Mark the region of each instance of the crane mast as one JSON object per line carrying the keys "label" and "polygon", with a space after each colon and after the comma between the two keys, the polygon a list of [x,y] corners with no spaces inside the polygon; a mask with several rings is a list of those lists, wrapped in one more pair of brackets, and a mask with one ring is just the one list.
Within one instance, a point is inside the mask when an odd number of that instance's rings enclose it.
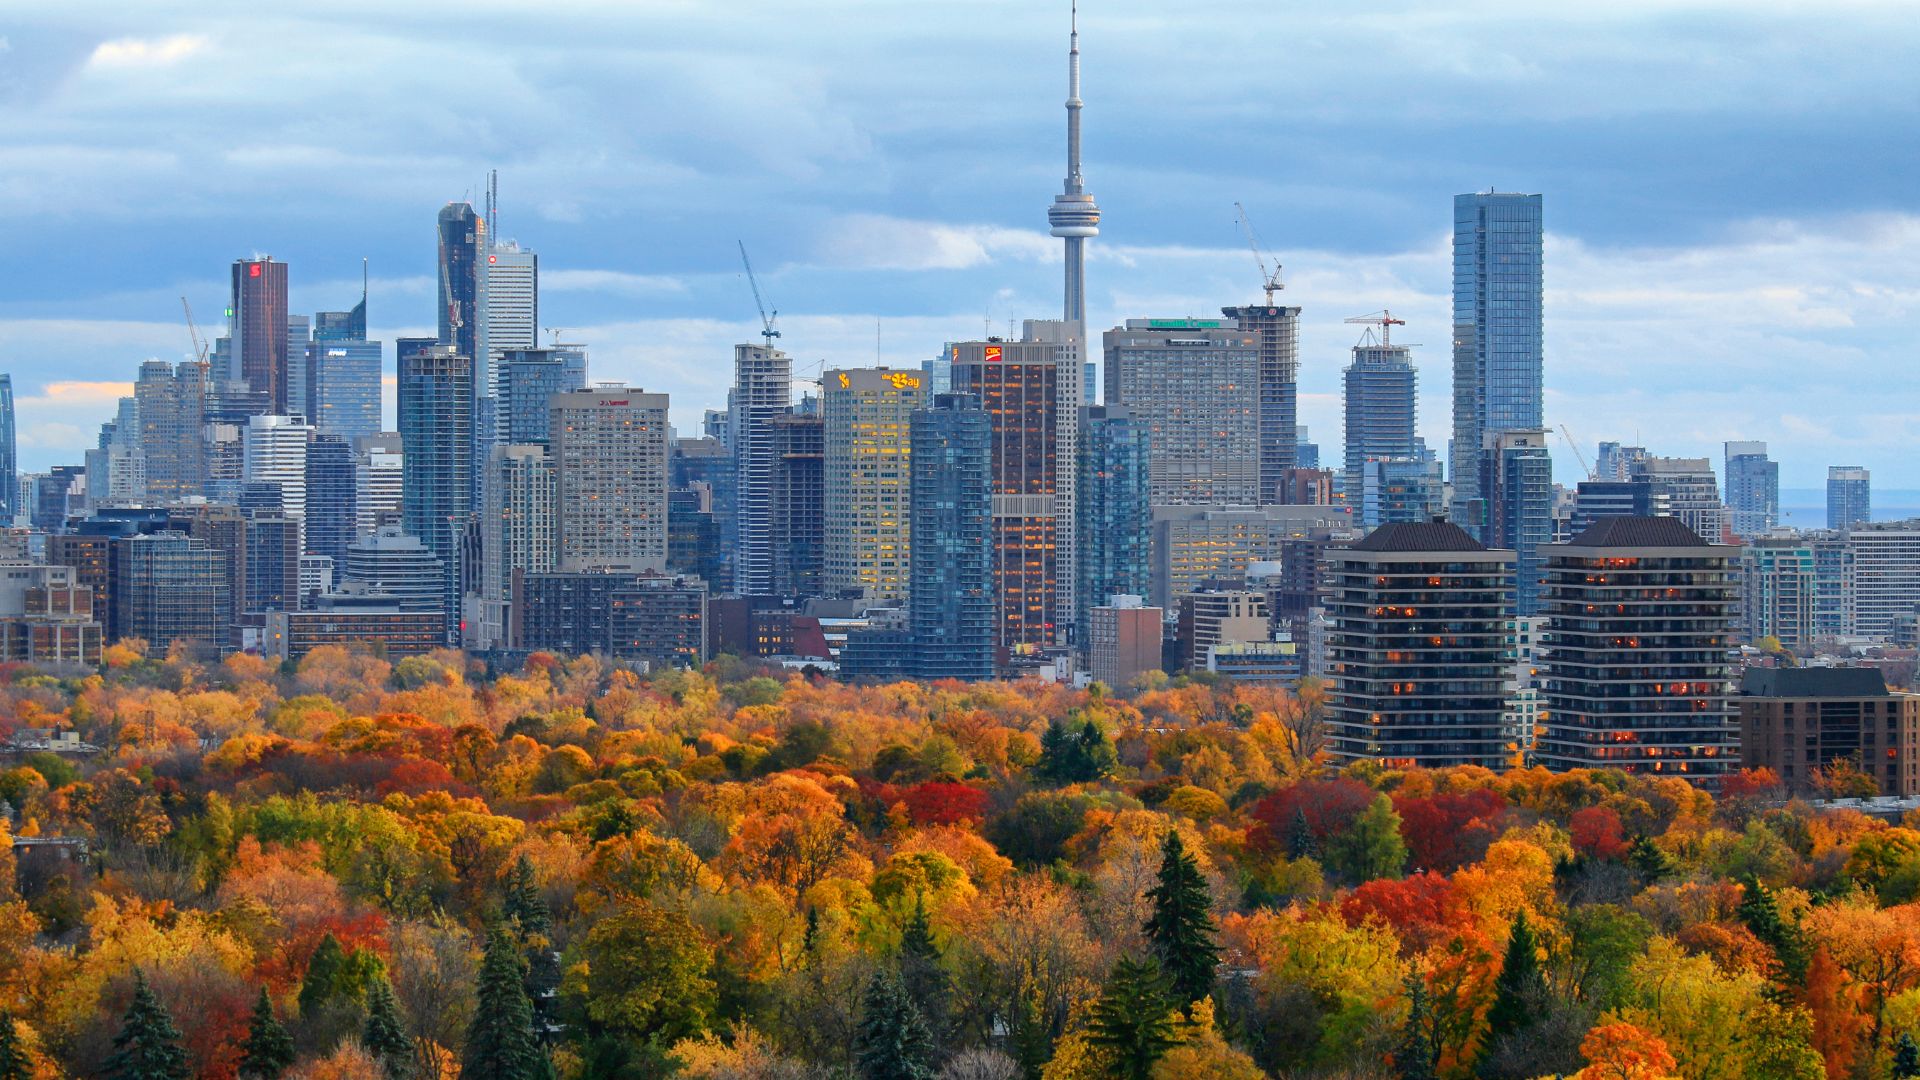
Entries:
{"label": "crane mast", "polygon": [[1256,260],[1260,273],[1267,306],[1273,306],[1275,292],[1284,288],[1281,276],[1281,265],[1276,261],[1270,268],[1266,257],[1261,249],[1257,235],[1242,203],[1235,202],[1237,220]]}

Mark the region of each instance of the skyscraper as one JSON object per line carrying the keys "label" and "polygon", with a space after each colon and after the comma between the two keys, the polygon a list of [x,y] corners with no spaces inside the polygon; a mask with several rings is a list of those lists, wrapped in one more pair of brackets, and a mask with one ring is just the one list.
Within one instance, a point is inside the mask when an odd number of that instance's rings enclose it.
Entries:
{"label": "skyscraper", "polygon": [[1677,777],[1710,787],[1739,767],[1730,697],[1728,647],[1737,592],[1729,565],[1731,548],[1709,544],[1675,517],[1614,517],[1602,519],[1567,543],[1548,549],[1544,613],[1548,616],[1544,679],[1547,718],[1535,755],[1547,769],[1614,768]]}
{"label": "skyscraper", "polygon": [[251,417],[245,435],[245,481],[251,484],[271,484],[280,491],[280,506],[288,515],[297,519],[303,518],[306,512],[308,446],[314,430],[299,417],[267,415]]}
{"label": "skyscraper", "polygon": [[[486,253],[486,222],[468,202],[449,202],[438,214],[438,343],[452,347],[457,355],[472,358],[480,356],[480,331],[485,291],[484,257]],[[483,388],[475,387],[474,397],[482,396]]]}
{"label": "skyscraper", "polygon": [[1114,595],[1146,596],[1150,590],[1152,523],[1149,475],[1153,458],[1151,433],[1124,405],[1083,406],[1079,433],[1076,523],[1076,644],[1084,651],[1091,647],[1089,611],[1109,603]]}
{"label": "skyscraper", "polygon": [[483,535],[484,569],[481,579],[481,597],[502,605],[512,601],[515,570],[525,574],[549,573],[556,567],[556,478],[546,446],[508,444],[493,446],[486,481]]}
{"label": "skyscraper", "polygon": [[232,313],[232,369],[222,373],[227,381],[243,381],[250,390],[263,395],[267,413],[285,414],[289,399],[289,326],[287,265],[265,256],[239,260],[232,265],[230,309]]}
{"label": "skyscraper", "polygon": [[162,360],[149,360],[141,365],[135,387],[139,425],[139,443],[146,465],[147,491],[151,497],[168,503],[203,495],[206,477],[203,437],[208,373],[207,364],[189,360],[173,366]]}
{"label": "skyscraper", "polygon": [[913,587],[909,603],[913,653],[911,671],[920,678],[988,679],[994,674],[996,606],[993,565],[992,422],[971,394],[937,394],[930,408],[914,413],[911,420],[911,530]]}
{"label": "skyscraper", "polygon": [[472,462],[473,360],[450,345],[403,339],[398,345],[397,392],[399,429],[404,449],[402,460],[402,521],[406,532],[418,538],[439,564],[443,576],[441,609],[451,624],[460,608],[460,544],[475,511]]}
{"label": "skyscraper", "polygon": [[1258,439],[1260,504],[1285,503],[1289,476],[1297,468],[1318,468],[1317,452],[1310,461],[1301,450],[1307,434],[1297,423],[1298,395],[1298,325],[1301,308],[1273,304],[1270,290],[1264,304],[1222,307],[1223,314],[1234,321],[1240,330],[1251,333],[1258,341]]}
{"label": "skyscraper", "polygon": [[625,387],[603,386],[551,397],[550,455],[557,482],[556,523],[557,565],[561,571],[665,571],[667,556],[668,396]]}
{"label": "skyscraper", "polygon": [[13,389],[10,374],[0,373],[0,526],[10,526],[24,509],[19,494],[19,481]]}
{"label": "skyscraper", "polygon": [[1457,195],[1454,202],[1453,273],[1454,368],[1453,425],[1450,464],[1456,506],[1466,511],[1455,516],[1471,529],[1481,518],[1474,505],[1483,498],[1475,459],[1488,444],[1487,436],[1506,431],[1543,429],[1543,227],[1541,195],[1490,193]]}
{"label": "skyscraper", "polygon": [[910,487],[911,415],[922,406],[924,376],[918,372],[869,368],[826,370],[822,376],[821,414],[824,424],[824,588],[829,596],[856,594],[871,601],[901,601],[909,594],[911,516],[909,512]]}
{"label": "skyscraper", "polygon": [[480,374],[487,378],[486,394],[493,396],[503,354],[510,350],[528,350],[538,348],[538,255],[523,249],[516,242],[495,240],[488,248],[485,258],[481,336],[486,363]]}
{"label": "skyscraper", "polygon": [[1718,543],[1726,532],[1726,512],[1719,495],[1719,485],[1708,458],[1677,458],[1648,456],[1632,462],[1629,468],[1631,481],[1648,483],[1655,495],[1664,494],[1668,500],[1670,513],[1698,535],[1712,543]]}
{"label": "skyscraper", "polygon": [[1490,434],[1482,457],[1479,489],[1485,520],[1481,534],[1490,545],[1515,551],[1514,612],[1523,618],[1538,612],[1543,551],[1554,540],[1552,463],[1545,430],[1531,431],[1506,431]]}
{"label": "skyscraper", "polygon": [[312,344],[311,323],[307,315],[290,313],[288,317],[286,350],[287,366],[285,379],[286,405],[279,411],[290,415],[309,417],[312,411],[311,394],[310,352]]}
{"label": "skyscraper", "polygon": [[1857,466],[1831,466],[1828,471],[1826,486],[1826,521],[1828,529],[1849,529],[1872,522],[1870,470]]}
{"label": "skyscraper", "polygon": [[382,524],[399,525],[403,492],[403,455],[399,433],[388,432],[355,441],[355,537],[370,536]]}
{"label": "skyscraper", "polygon": [[1329,699],[1333,754],[1342,760],[1381,760],[1395,767],[1472,765],[1501,770],[1510,756],[1502,728],[1508,680],[1506,638],[1512,603],[1513,552],[1488,548],[1448,521],[1384,524],[1356,544],[1327,551],[1328,617],[1327,644],[1332,677]]}
{"label": "skyscraper", "polygon": [[1745,538],[1760,536],[1777,525],[1779,518],[1779,465],[1768,458],[1766,442],[1756,441],[1730,441],[1725,443],[1725,502],[1731,530],[1735,536]]}
{"label": "skyscraper", "polygon": [[1740,549],[1741,619],[1741,639],[1752,645],[1767,637],[1777,638],[1787,649],[1811,648],[1815,636],[1816,576],[1814,551],[1805,540],[1793,537],[1758,537]]}
{"label": "skyscraper", "polygon": [[499,442],[511,445],[543,445],[547,443],[550,418],[549,399],[555,394],[585,389],[589,381],[584,350],[538,349],[511,349],[501,352],[496,407]]}
{"label": "skyscraper", "polygon": [[358,304],[346,312],[317,312],[314,318],[314,331],[307,358],[306,416],[319,433],[339,436],[350,445],[354,440],[379,433],[381,426],[381,343],[366,338],[367,299],[365,265],[363,260],[363,294]]}
{"label": "skyscraper", "polygon": [[1073,529],[1071,515],[1062,517],[1058,494],[1070,485],[1075,458],[1061,444],[1070,441],[1074,421],[1061,414],[1077,400],[1078,365],[1063,365],[1058,347],[1048,342],[962,342],[953,347],[953,392],[977,396],[991,424],[991,478],[993,489],[993,565],[999,606],[997,643],[1004,649],[1026,651],[1063,643],[1060,626],[1072,623],[1072,561],[1062,559],[1062,532]]}
{"label": "skyscraper", "polygon": [[345,551],[355,538],[357,530],[356,479],[356,455],[352,444],[341,436],[332,434],[317,434],[307,443],[304,551],[332,558],[336,566],[344,560]]}
{"label": "skyscraper", "polygon": [[[816,412],[807,415],[798,411],[775,419],[773,428],[777,450],[771,501],[771,517],[774,540],[773,594],[793,598],[824,596],[825,538],[825,420]],[[717,549],[718,523],[711,512],[710,507],[700,514],[696,527],[703,533],[694,544],[703,546],[709,533]],[[670,529],[678,526],[670,514]]]}
{"label": "skyscraper", "polygon": [[730,403],[731,448],[737,465],[737,545],[733,583],[735,591],[748,595],[771,594],[773,562],[770,506],[776,447],[772,429],[773,419],[789,411],[791,399],[791,362],[786,353],[767,345],[736,345],[735,350],[735,380]]}
{"label": "skyscraper", "polygon": [[[1358,512],[1362,507],[1366,462],[1417,458],[1420,446],[1415,430],[1417,377],[1407,345],[1394,346],[1384,334],[1377,344],[1370,333],[1352,349],[1352,361],[1344,373],[1343,391],[1345,446],[1343,481],[1346,503]],[[1356,512],[1356,521],[1369,526],[1380,523]]]}
{"label": "skyscraper", "polygon": [[1146,428],[1154,451],[1149,461],[1150,497],[1154,505],[1191,504],[1255,505],[1261,502],[1260,432],[1260,339],[1226,319],[1133,319],[1103,335],[1106,402],[1126,407],[1134,422]]}
{"label": "skyscraper", "polygon": [[113,539],[110,561],[113,576],[112,597],[116,638],[144,638],[155,655],[164,655],[177,642],[189,642],[216,655],[229,651],[232,613],[225,554],[174,530]]}
{"label": "skyscraper", "polygon": [[1066,105],[1068,121],[1067,171],[1062,194],[1056,196],[1048,212],[1052,236],[1063,238],[1065,261],[1063,320],[1074,328],[1072,339],[1083,343],[1086,339],[1085,244],[1087,239],[1098,235],[1100,212],[1091,194],[1085,191],[1081,175],[1080,61],[1076,16],[1070,32],[1069,83]]}

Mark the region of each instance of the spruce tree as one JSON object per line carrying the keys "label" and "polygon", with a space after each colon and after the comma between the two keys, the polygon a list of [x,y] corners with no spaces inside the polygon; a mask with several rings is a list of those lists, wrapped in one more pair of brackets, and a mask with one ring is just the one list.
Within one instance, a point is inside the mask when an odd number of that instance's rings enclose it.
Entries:
{"label": "spruce tree", "polygon": [[1894,1080],[1912,1080],[1920,1077],[1920,1044],[1910,1032],[1903,1032],[1896,1041],[1891,1068],[1891,1074]]}
{"label": "spruce tree", "polygon": [[348,959],[345,951],[336,937],[329,931],[322,939],[311,956],[304,976],[298,998],[299,1015],[305,1019],[313,1019],[326,1004],[333,999],[347,975]]}
{"label": "spruce tree", "polygon": [[0,1010],[0,1080],[30,1080],[32,1073],[32,1063],[20,1042],[16,1021],[10,1013]]}
{"label": "spruce tree", "polygon": [[380,1062],[388,1080],[410,1080],[413,1074],[412,1042],[406,1032],[391,983],[384,977],[379,977],[370,985],[367,996],[367,1015],[362,1034],[362,1045]]}
{"label": "spruce tree", "polygon": [[1788,922],[1780,912],[1775,895],[1755,878],[1744,882],[1744,894],[1737,912],[1742,921],[1755,936],[1772,949],[1780,968],[1780,983],[1790,989],[1804,985],[1810,960],[1806,940],[1799,927]]}
{"label": "spruce tree", "polygon": [[524,972],[514,944],[504,930],[496,927],[489,935],[479,977],[476,1005],[462,1056],[460,1080],[537,1080],[541,1065],[533,1028],[533,1013],[524,986]]}
{"label": "spruce tree", "polygon": [[514,932],[521,949],[526,970],[526,991],[535,1013],[537,1034],[543,1039],[554,1003],[552,992],[557,989],[560,979],[559,967],[552,948],[552,921],[550,911],[541,892],[530,860],[523,854],[516,860],[507,877],[502,904],[502,913]]}
{"label": "spruce tree", "polygon": [[1186,851],[1178,830],[1169,829],[1164,840],[1157,885],[1147,893],[1154,909],[1144,927],[1162,971],[1168,976],[1177,1005],[1184,1006],[1210,994],[1221,955],[1215,939],[1217,928],[1210,914],[1210,895],[1193,856]]}
{"label": "spruce tree", "polygon": [[1536,1014],[1544,979],[1538,961],[1536,940],[1523,911],[1516,916],[1511,928],[1503,965],[1495,984],[1495,997],[1488,1014],[1489,1032],[1485,1045],[1491,1047],[1503,1037],[1531,1026],[1540,1019]]}
{"label": "spruce tree", "polygon": [[1628,847],[1628,862],[1650,882],[1674,875],[1676,871],[1671,858],[1645,835],[1637,835]]}
{"label": "spruce tree", "polygon": [[1112,1052],[1123,1076],[1129,1080],[1150,1080],[1154,1064],[1180,1041],[1171,1014],[1177,1003],[1172,1002],[1170,981],[1151,958],[1142,961],[1124,956],[1115,966],[1098,1000],[1092,1006],[1088,1030],[1088,1042]]}
{"label": "spruce tree", "polygon": [[862,1080],[933,1080],[936,1050],[925,1020],[897,976],[882,968],[869,982],[863,998],[861,1015],[855,1038],[856,1061]]}
{"label": "spruce tree", "polygon": [[296,1057],[292,1036],[276,1016],[267,991],[263,985],[254,1008],[247,1036],[241,1044],[242,1056],[237,1071],[242,1080],[277,1080],[293,1063]]}
{"label": "spruce tree", "polygon": [[904,925],[898,959],[901,982],[937,1039],[944,1039],[952,984],[942,963],[942,953],[932,936],[923,894],[917,894],[915,908]]}
{"label": "spruce tree", "polygon": [[1394,1052],[1394,1066],[1400,1080],[1435,1080],[1437,1052],[1432,1036],[1433,1011],[1425,980],[1416,973],[1407,979],[1410,1003],[1409,1013]]}
{"label": "spruce tree", "polygon": [[1319,843],[1313,832],[1302,807],[1297,807],[1290,822],[1286,838],[1287,857],[1294,859],[1317,857],[1320,853]]}
{"label": "spruce tree", "polygon": [[105,1075],[111,1080],[190,1080],[187,1054],[181,1043],[181,1033],[168,1012],[153,992],[141,970],[136,967],[134,996],[119,1033],[113,1039],[114,1051],[105,1064]]}
{"label": "spruce tree", "polygon": [[1017,992],[1010,1024],[1009,1047],[1024,1080],[1037,1080],[1053,1053],[1052,1033],[1046,1019],[1037,981],[1030,977],[1023,979]]}

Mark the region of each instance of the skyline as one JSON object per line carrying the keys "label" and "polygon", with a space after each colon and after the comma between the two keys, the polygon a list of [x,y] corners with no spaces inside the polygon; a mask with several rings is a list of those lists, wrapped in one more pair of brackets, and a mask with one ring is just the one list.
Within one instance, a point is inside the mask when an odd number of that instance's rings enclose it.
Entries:
{"label": "skyline", "polygon": [[[527,117],[484,110],[498,90],[471,86],[433,126],[397,97],[371,112],[360,169],[311,154],[344,102],[302,87],[306,108],[281,120],[279,157],[243,147],[204,151],[225,167],[185,178],[169,202],[101,197],[94,174],[111,172],[117,192],[147,175],[185,172],[226,85],[213,76],[221,58],[296,15],[228,25],[131,12],[104,31],[91,14],[44,9],[24,14],[0,51],[0,149],[18,168],[0,203],[0,220],[37,261],[11,263],[0,311],[0,365],[16,376],[23,469],[77,459],[142,360],[189,352],[177,297],[184,292],[211,334],[231,259],[262,250],[290,263],[294,312],[343,307],[358,294],[358,258],[373,259],[372,337],[392,340],[433,330],[432,215],[496,164],[503,171],[502,232],[541,253],[544,315],[590,346],[592,376],[671,394],[683,433],[726,397],[721,362],[758,327],[732,244],[752,249],[798,374],[873,361],[876,317],[885,362],[915,366],[950,341],[1058,311],[1059,245],[1037,220],[1036,204],[1058,189],[1060,58],[1068,13],[1009,8],[993,33],[939,10],[824,46],[816,29],[770,47],[765,69],[807,75],[770,102],[822,122],[779,126],[706,80],[668,103],[710,106],[706,125],[631,116],[642,125],[689,128],[651,147],[666,161],[614,176],[627,144],[602,143],[603,166],[565,171],[547,148],[500,152]],[[1302,306],[1301,418],[1326,453],[1339,442],[1339,379],[1356,336],[1342,318],[1387,307],[1404,317],[1422,387],[1420,432],[1444,447],[1448,401],[1448,201],[1464,190],[1541,190],[1546,200],[1546,422],[1569,427],[1586,455],[1604,438],[1717,461],[1722,439],[1765,439],[1789,489],[1818,486],[1829,464],[1865,464],[1881,489],[1920,488],[1920,470],[1897,453],[1917,422],[1886,403],[1914,384],[1906,359],[1920,293],[1920,224],[1912,193],[1876,184],[1909,170],[1920,152],[1883,137],[1860,142],[1848,173],[1826,177],[1819,140],[1913,108],[1915,76],[1886,62],[1886,43],[1917,36],[1884,5],[1849,5],[1847,19],[1806,20],[1775,6],[1728,22],[1720,57],[1636,56],[1650,71],[1617,102],[1515,102],[1446,155],[1423,158],[1420,138],[1347,193],[1313,185],[1350,158],[1293,151],[1337,133],[1357,155],[1389,111],[1379,87],[1333,102],[1356,81],[1324,70],[1341,33],[1378,16],[1312,16],[1291,38],[1327,97],[1240,118],[1261,140],[1161,117],[1270,102],[1269,65],[1214,62],[1192,51],[1207,41],[1245,58],[1254,46],[1217,32],[1224,5],[1203,5],[1176,27],[1109,3],[1084,13],[1087,183],[1101,191],[1106,229],[1089,250],[1089,337],[1128,318],[1212,313],[1258,296],[1258,274],[1233,222],[1232,201],[1245,201],[1269,253],[1287,266],[1285,302]],[[1493,86],[1569,86],[1596,75],[1579,64],[1670,18],[1643,6],[1593,18],[1592,34],[1545,49],[1556,64],[1449,74],[1446,63],[1418,64],[1408,82],[1453,91],[1411,109],[1439,140]],[[523,104],[554,107],[573,86],[532,60],[593,22],[578,5],[509,56]],[[705,19],[689,4],[600,18],[713,45],[674,70],[755,39]],[[1746,84],[1758,59],[1802,92],[1792,73],[1875,33],[1876,48],[1790,107]],[[1405,16],[1427,31],[1502,24],[1515,46],[1570,20],[1546,14],[1516,29],[1497,3],[1473,15]],[[427,31],[408,16],[360,12],[361,43],[395,45]],[[939,132],[921,109],[937,86],[1006,130],[955,117]],[[279,209],[217,194],[247,176],[281,178]],[[162,106],[181,128],[112,142],[113,125]],[[395,177],[377,168],[389,141],[436,151]],[[1612,144],[1637,149],[1643,172],[1622,181],[1627,162],[1571,164]],[[358,63],[298,76],[385,78],[375,48]],[[1774,126],[1741,148],[1714,144],[1765,113]],[[458,33],[496,33],[528,23],[495,11]],[[956,83],[950,69],[994,57],[1007,65]],[[892,103],[855,91],[891,72]],[[1577,479],[1573,457],[1555,437],[1557,478]],[[1742,182],[1676,184],[1692,167]],[[464,156],[440,154],[463,121],[470,129]],[[285,213],[303,195],[339,218]],[[888,61],[856,72],[830,62],[854,54]],[[140,147],[162,136],[175,147],[170,165]],[[1398,24],[1381,49],[1391,56],[1415,30]],[[1169,164],[1167,130],[1192,144]],[[755,67],[740,77],[762,92],[773,79]],[[1156,45],[1179,57],[1142,69]],[[1693,91],[1681,110],[1659,89]],[[779,138],[734,147],[750,131]],[[1525,135],[1566,128],[1560,143]]]}

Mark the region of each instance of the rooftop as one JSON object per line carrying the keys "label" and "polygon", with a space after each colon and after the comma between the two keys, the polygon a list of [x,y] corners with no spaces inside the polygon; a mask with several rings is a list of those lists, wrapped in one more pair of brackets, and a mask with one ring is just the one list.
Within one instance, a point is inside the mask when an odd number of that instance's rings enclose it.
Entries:
{"label": "rooftop", "polygon": [[1853,698],[1890,696],[1880,669],[1868,667],[1817,667],[1813,668],[1753,668],[1746,671],[1740,689],[1741,696],[1776,698]]}
{"label": "rooftop", "polygon": [[1709,543],[1674,516],[1610,516],[1599,518],[1570,541],[1570,546],[1585,548],[1660,548],[1709,547]]}
{"label": "rooftop", "polygon": [[1350,548],[1356,551],[1383,552],[1480,552],[1488,549],[1457,525],[1444,521],[1417,523],[1393,523],[1382,525]]}

